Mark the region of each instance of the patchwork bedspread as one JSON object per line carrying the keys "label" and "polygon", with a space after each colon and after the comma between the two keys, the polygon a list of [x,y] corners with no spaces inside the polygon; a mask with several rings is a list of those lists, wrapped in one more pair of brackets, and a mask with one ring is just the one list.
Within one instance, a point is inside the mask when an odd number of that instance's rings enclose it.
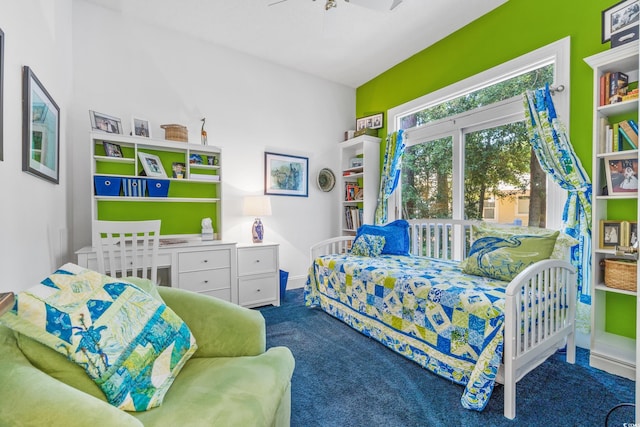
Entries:
{"label": "patchwork bedspread", "polygon": [[377,258],[342,255],[324,255],[316,259],[310,268],[304,294],[306,306],[317,306],[361,332],[437,374],[466,386],[460,402],[466,409],[483,410],[492,392],[502,357],[506,282],[462,273],[457,262],[446,261],[422,257],[384,255]]}

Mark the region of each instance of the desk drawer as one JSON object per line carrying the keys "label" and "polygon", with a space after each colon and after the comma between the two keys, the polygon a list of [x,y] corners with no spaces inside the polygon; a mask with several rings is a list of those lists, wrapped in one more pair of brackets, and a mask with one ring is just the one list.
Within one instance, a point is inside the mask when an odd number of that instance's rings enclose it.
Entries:
{"label": "desk drawer", "polygon": [[183,272],[205,270],[215,268],[229,268],[231,255],[229,250],[223,250],[198,251],[190,252],[183,252],[178,254],[178,270],[181,274]]}
{"label": "desk drawer", "polygon": [[238,280],[239,288],[239,304],[243,306],[250,306],[259,305],[260,303],[269,304],[274,303],[277,299],[278,285],[276,275],[263,275],[258,276],[242,278]]}
{"label": "desk drawer", "polygon": [[244,276],[249,275],[275,272],[277,268],[277,247],[265,247],[263,248],[243,248],[238,251],[238,276]]}
{"label": "desk drawer", "polygon": [[228,268],[224,268],[220,269],[214,269],[181,273],[179,275],[179,288],[197,292],[201,292],[225,289],[230,289],[231,284],[230,269]]}

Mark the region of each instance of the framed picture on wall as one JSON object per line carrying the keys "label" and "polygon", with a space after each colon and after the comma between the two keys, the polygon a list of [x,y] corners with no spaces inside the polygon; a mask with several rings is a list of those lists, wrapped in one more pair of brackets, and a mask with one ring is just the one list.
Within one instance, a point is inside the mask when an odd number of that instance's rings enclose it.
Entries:
{"label": "framed picture on wall", "polygon": [[384,123],[384,113],[378,113],[376,114],[356,119],[356,130],[361,130],[366,128],[373,129],[378,129],[383,127]]}
{"label": "framed picture on wall", "polygon": [[60,128],[60,109],[43,85],[33,72],[29,66],[23,66],[23,155],[22,170],[26,172],[57,184],[59,183]]}
{"label": "framed picture on wall", "polygon": [[284,154],[265,152],[265,189],[264,194],[269,195],[297,196],[304,197],[308,197],[308,158]]}
{"label": "framed picture on wall", "polygon": [[4,33],[0,28],[0,161],[3,161],[3,128],[4,130],[3,121],[3,96],[4,66]]}
{"label": "framed picture on wall", "polygon": [[[640,9],[640,0],[624,0],[606,9],[602,13],[602,44],[612,39],[611,37],[624,32],[628,33],[630,29],[639,25]],[[634,40],[638,38],[636,33]]]}

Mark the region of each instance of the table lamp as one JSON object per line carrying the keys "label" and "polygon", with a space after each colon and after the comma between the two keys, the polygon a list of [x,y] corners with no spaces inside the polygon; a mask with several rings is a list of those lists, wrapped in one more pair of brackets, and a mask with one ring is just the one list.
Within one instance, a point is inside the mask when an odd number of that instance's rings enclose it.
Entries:
{"label": "table lamp", "polygon": [[254,243],[262,243],[264,235],[264,228],[262,223],[260,217],[271,215],[271,207],[270,198],[267,196],[246,196],[244,199],[244,215],[256,217],[252,227],[252,238]]}

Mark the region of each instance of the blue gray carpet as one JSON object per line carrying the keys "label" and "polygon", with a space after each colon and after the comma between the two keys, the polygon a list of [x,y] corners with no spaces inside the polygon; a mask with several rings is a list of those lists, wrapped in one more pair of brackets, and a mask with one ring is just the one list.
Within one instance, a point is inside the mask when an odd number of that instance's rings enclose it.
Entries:
{"label": "blue gray carpet", "polygon": [[[607,412],[619,403],[634,402],[634,382],[588,367],[588,350],[578,349],[576,365],[566,364],[564,355],[557,354],[517,383],[517,412],[514,421],[503,417],[503,386],[497,385],[485,410],[480,412],[463,409],[459,402],[463,387],[433,374],[376,342],[364,336],[318,309],[304,307],[301,288],[286,291],[286,301],[279,307],[265,307],[260,310],[267,322],[267,346],[288,346],[297,361],[292,380],[292,427],[339,427],[487,426],[604,426]],[[622,407],[611,412],[608,425],[622,427],[624,423],[634,423],[634,407]]]}

